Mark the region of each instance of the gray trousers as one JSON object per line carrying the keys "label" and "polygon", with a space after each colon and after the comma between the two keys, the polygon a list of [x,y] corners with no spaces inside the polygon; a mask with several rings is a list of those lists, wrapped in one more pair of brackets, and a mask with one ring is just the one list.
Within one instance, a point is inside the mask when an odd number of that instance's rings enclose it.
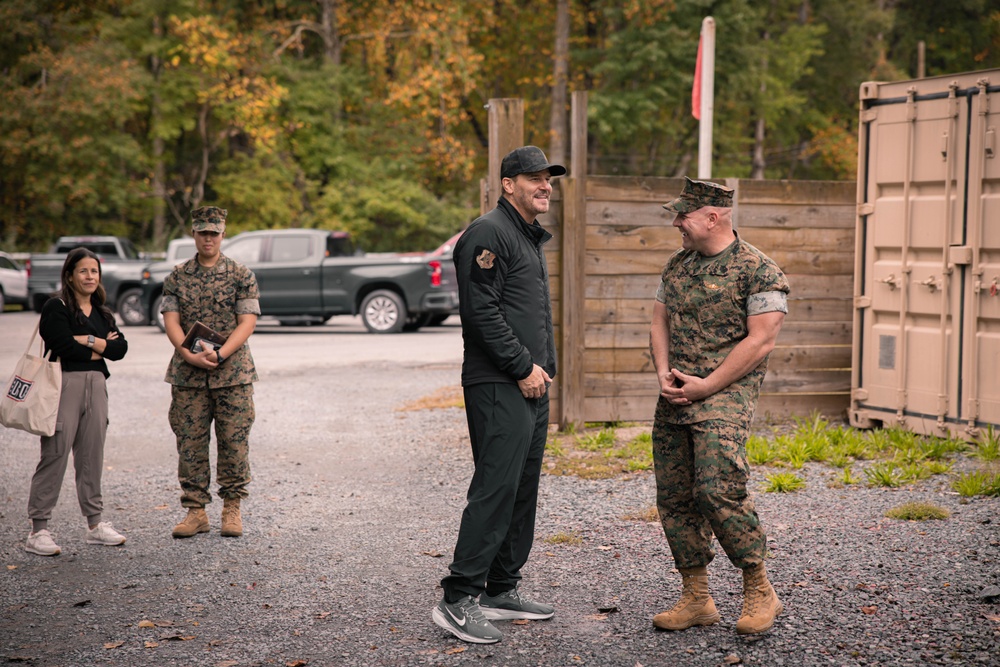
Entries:
{"label": "gray trousers", "polygon": [[41,457],[31,481],[28,505],[29,519],[48,521],[57,502],[71,450],[73,454],[77,495],[82,514],[89,519],[100,518],[103,506],[101,487],[105,438],[108,424],[108,398],[105,376],[99,371],[63,372],[62,385],[55,435],[41,438]]}

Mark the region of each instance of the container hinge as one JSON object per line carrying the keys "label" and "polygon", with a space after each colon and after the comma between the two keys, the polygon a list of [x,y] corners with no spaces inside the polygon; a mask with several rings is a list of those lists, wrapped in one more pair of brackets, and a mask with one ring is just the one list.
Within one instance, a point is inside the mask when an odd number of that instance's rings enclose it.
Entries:
{"label": "container hinge", "polygon": [[949,246],[949,263],[953,265],[969,265],[972,263],[973,255],[972,248],[969,246]]}
{"label": "container hinge", "polygon": [[857,216],[866,216],[874,214],[874,204],[869,202],[865,202],[857,205]]}
{"label": "container hinge", "polygon": [[868,296],[858,296],[854,298],[854,308],[859,309],[870,308],[872,304],[872,298]]}
{"label": "container hinge", "polygon": [[860,114],[860,123],[869,123],[874,122],[877,118],[877,109],[864,109]]}
{"label": "container hinge", "polygon": [[996,153],[995,147],[996,145],[996,127],[989,127],[986,133],[985,140],[985,152],[988,159],[994,158]]}
{"label": "container hinge", "polygon": [[915,99],[917,92],[916,87],[911,86],[907,91],[907,97],[906,108],[907,112],[906,116],[906,120],[910,122],[916,121],[917,117],[917,109]]}

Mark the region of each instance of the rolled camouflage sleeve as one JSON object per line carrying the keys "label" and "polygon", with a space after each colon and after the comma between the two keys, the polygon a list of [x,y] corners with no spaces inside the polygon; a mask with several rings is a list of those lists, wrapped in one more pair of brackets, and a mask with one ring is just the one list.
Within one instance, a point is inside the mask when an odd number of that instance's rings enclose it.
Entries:
{"label": "rolled camouflage sleeve", "polygon": [[246,274],[242,277],[237,286],[236,305],[236,315],[243,315],[250,314],[259,316],[261,313],[259,302],[259,290],[255,275],[251,270],[245,269]]}

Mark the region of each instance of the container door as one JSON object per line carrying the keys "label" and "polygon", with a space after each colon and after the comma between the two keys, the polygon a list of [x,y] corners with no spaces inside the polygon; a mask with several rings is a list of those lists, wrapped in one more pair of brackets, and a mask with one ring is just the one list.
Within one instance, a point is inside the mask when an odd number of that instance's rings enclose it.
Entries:
{"label": "container door", "polygon": [[958,412],[959,336],[962,297],[961,260],[964,165],[967,98],[957,97],[953,86],[948,95],[921,96],[914,86],[903,95],[872,106],[868,111],[869,130],[864,201],[858,206],[867,217],[864,227],[864,269],[861,276],[861,359],[855,352],[855,363],[860,364],[859,390],[855,389],[856,406],[885,413],[871,416],[923,432],[944,428],[945,418]]}
{"label": "container door", "polygon": [[972,253],[971,278],[966,292],[967,328],[964,348],[962,394],[962,419],[969,424],[1000,424],[1000,159],[997,155],[1000,126],[1000,83],[994,71],[991,78],[985,77],[978,81],[978,94],[971,97],[969,148],[968,215],[967,231]]}

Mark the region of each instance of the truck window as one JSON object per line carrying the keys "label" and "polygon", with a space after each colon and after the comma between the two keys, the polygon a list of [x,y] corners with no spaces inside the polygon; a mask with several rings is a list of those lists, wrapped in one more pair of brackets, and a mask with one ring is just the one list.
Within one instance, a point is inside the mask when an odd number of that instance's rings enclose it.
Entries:
{"label": "truck window", "polygon": [[19,270],[17,266],[10,260],[5,257],[0,257],[0,269]]}
{"label": "truck window", "polygon": [[228,245],[227,245],[223,254],[232,259],[243,264],[257,263],[260,258],[263,241],[262,236],[236,240]]}
{"label": "truck window", "polygon": [[277,236],[272,241],[270,261],[278,263],[298,262],[309,258],[312,254],[312,238],[303,236]]}
{"label": "truck window", "polygon": [[342,236],[336,236],[332,235],[327,237],[327,255],[331,257],[352,256],[355,252],[350,237],[346,235]]}
{"label": "truck window", "polygon": [[127,239],[121,239],[122,251],[125,259],[139,259],[140,255],[132,242]]}

